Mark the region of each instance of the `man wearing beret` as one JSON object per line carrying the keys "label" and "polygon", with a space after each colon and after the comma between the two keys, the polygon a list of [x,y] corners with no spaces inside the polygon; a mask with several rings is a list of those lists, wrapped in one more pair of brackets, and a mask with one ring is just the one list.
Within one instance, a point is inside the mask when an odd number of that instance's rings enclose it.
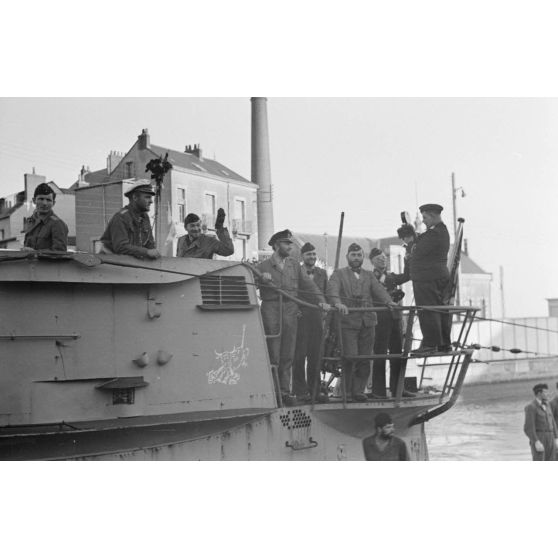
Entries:
{"label": "man wearing beret", "polygon": [[[378,312],[377,317],[377,324],[375,333],[374,354],[395,354],[400,355],[402,351],[402,318],[400,312]],[[387,272],[387,257],[380,248],[373,248],[369,255],[373,268],[373,272],[378,281],[386,290],[394,303],[400,303],[402,291],[398,289],[392,275]],[[375,359],[372,364],[372,391],[369,397],[386,397],[386,359]],[[392,358],[390,362],[390,379],[389,386],[392,396],[395,397],[402,363],[401,358]],[[403,397],[415,397],[413,393],[403,390]]]}
{"label": "man wearing beret", "polygon": [[153,200],[154,192],[149,179],[141,179],[127,187],[123,194],[129,199],[129,204],[114,215],[109,222],[100,240],[103,244],[102,253],[130,255],[142,259],[156,259],[161,256],[156,249],[148,213]]}
{"label": "man wearing beret", "polygon": [[298,262],[289,255],[292,249],[292,234],[288,229],[275,233],[267,243],[273,248],[273,255],[268,259],[260,263],[257,268],[261,275],[260,283],[261,311],[264,328],[266,335],[276,335],[280,333],[280,337],[274,337],[267,339],[268,348],[271,364],[278,367],[279,385],[284,405],[291,405],[296,403],[296,398],[291,395],[292,368],[296,343],[298,314],[299,307],[297,303],[285,297],[281,297],[278,291],[272,287],[277,287],[289,294],[298,297],[299,291],[307,294],[312,302],[319,305],[324,311],[329,310],[329,306],[326,302],[324,295],[316,284],[307,274],[303,272]]}
{"label": "man wearing beret", "polygon": [[[297,398],[306,401],[310,400],[314,389],[318,389],[316,396],[317,402],[327,402],[327,396],[319,391],[323,328],[323,314],[320,310],[303,307],[298,321],[296,345],[293,367],[293,390]],[[317,256],[315,247],[308,242],[301,247],[301,255],[303,262],[301,266],[302,272],[312,279],[324,296],[327,284],[327,275],[326,271],[316,266]],[[300,292],[300,298],[305,301],[312,302],[308,292]]]}
{"label": "man wearing beret", "polygon": [[215,228],[217,235],[217,239],[213,236],[201,233],[201,221],[198,215],[191,213],[186,216],[184,223],[187,234],[178,239],[177,250],[177,257],[186,257],[212,259],[215,254],[222,256],[231,256],[234,252],[234,246],[227,228],[223,226],[225,219],[225,211],[219,207],[215,224]]}
{"label": "man wearing beret", "polygon": [[555,461],[556,453],[558,449],[558,428],[552,412],[550,404],[548,400],[548,385],[543,383],[535,385],[533,389],[535,399],[525,407],[525,413],[524,432],[529,439],[532,456],[533,461]]}
{"label": "man wearing beret", "polygon": [[[362,247],[353,242],[348,248],[347,258],[348,266],[334,271],[328,283],[326,292],[328,301],[338,309],[341,315],[342,344],[344,356],[371,356],[373,352],[377,316],[375,312],[362,312],[356,311],[349,313],[348,307],[371,307],[378,304],[387,305],[391,307],[395,306],[387,292],[378,281],[372,272],[362,268],[364,253]],[[345,387],[347,393],[355,402],[362,402],[368,399],[364,392],[370,373],[370,362],[364,359],[355,364],[346,359],[343,364]]]}
{"label": "man wearing beret", "polygon": [[366,460],[375,461],[410,461],[409,454],[405,442],[400,438],[394,435],[394,424],[390,414],[381,412],[376,415],[374,420],[376,430],[375,434],[363,440],[363,448]]}
{"label": "man wearing beret", "polygon": [[49,250],[65,252],[67,249],[67,244],[68,228],[65,222],[55,215],[52,208],[55,204],[56,194],[52,188],[46,183],[40,183],[34,191],[33,202],[36,208],[31,217],[27,219],[25,225],[24,250]]}
{"label": "man wearing beret", "polygon": [[[419,208],[427,230],[416,239],[411,255],[410,264],[410,273],[413,285],[416,306],[436,306],[447,305],[450,286],[450,276],[447,263],[447,259],[450,243],[449,233],[441,218],[443,207],[437,204],[425,204]],[[418,356],[426,356],[437,351],[442,352],[448,352],[452,349],[450,336],[452,319],[451,314],[438,311],[419,310],[418,316],[423,338],[420,348],[413,353]]]}

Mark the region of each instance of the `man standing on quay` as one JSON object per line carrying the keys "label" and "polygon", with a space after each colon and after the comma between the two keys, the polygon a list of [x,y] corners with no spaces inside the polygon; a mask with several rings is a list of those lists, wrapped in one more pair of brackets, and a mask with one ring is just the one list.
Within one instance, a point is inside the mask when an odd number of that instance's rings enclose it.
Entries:
{"label": "man standing on quay", "polygon": [[548,384],[541,383],[534,386],[533,391],[535,395],[535,399],[525,407],[525,416],[524,431],[529,439],[533,461],[551,461],[555,460],[556,451],[558,448],[558,428],[552,413],[548,399]]}

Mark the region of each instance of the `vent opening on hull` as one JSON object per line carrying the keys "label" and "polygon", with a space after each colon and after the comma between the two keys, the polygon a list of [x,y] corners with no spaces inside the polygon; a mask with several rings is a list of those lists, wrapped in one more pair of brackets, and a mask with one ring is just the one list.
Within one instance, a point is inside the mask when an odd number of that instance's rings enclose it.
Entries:
{"label": "vent opening on hull", "polygon": [[246,282],[244,276],[231,276],[208,275],[200,277],[200,285],[201,289],[202,303],[199,307],[206,310],[217,309],[247,309],[252,308],[256,305],[251,304]]}

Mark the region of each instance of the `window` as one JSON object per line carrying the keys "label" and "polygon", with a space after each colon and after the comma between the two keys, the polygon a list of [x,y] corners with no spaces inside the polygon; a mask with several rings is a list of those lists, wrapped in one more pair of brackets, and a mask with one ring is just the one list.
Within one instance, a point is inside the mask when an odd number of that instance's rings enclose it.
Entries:
{"label": "window", "polygon": [[177,194],[178,214],[178,218],[179,222],[183,223],[185,218],[186,210],[186,192],[185,188],[177,188]]}
{"label": "window", "polygon": [[205,209],[204,213],[207,215],[211,222],[211,226],[215,218],[216,210],[216,204],[215,195],[206,193],[204,200],[204,209]]}
{"label": "window", "polygon": [[0,238],[2,241],[5,237],[5,233],[4,229],[1,229],[0,232]]}
{"label": "window", "polygon": [[245,201],[241,199],[235,199],[235,218],[241,220],[243,223],[245,220]]}
{"label": "window", "polygon": [[133,178],[135,173],[134,170],[134,163],[133,161],[129,161],[125,163],[125,178]]}

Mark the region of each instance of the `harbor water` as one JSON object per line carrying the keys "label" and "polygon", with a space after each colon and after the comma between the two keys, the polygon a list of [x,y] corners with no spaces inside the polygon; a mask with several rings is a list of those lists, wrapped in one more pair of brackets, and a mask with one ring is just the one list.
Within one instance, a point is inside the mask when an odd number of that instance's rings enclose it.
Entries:
{"label": "harbor water", "polygon": [[426,434],[428,442],[430,461],[448,461],[463,460],[478,461],[513,460],[518,461],[531,460],[528,440],[523,431],[524,408],[533,398],[532,386],[540,382],[548,384],[550,393],[554,395],[558,374],[552,378],[487,384],[465,385],[458,401],[452,409],[426,424]]}

